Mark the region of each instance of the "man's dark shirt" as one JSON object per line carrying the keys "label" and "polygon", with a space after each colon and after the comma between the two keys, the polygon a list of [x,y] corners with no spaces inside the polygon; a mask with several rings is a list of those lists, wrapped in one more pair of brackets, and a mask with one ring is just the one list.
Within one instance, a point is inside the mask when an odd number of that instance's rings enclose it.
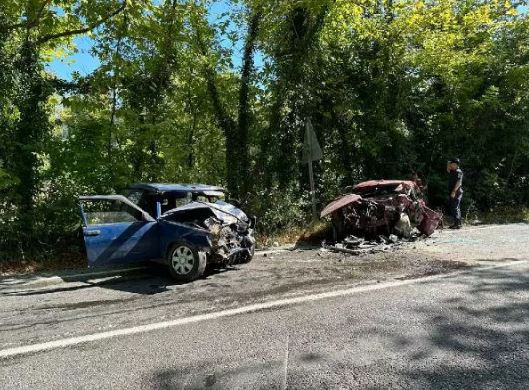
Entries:
{"label": "man's dark shirt", "polygon": [[451,170],[449,174],[449,182],[448,186],[449,194],[451,194],[454,189],[455,186],[458,181],[461,180],[461,185],[459,189],[456,194],[456,196],[460,195],[463,191],[462,186],[463,174],[462,170],[458,168],[458,169],[455,170]]}

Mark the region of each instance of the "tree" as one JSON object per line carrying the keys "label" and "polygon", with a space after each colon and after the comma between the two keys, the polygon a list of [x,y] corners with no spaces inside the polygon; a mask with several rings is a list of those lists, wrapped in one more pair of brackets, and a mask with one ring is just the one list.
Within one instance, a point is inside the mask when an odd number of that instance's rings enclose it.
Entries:
{"label": "tree", "polygon": [[52,1],[48,0],[21,2],[12,0],[3,5],[2,13],[4,17],[0,30],[4,32],[6,41],[15,48],[13,52],[19,79],[19,89],[13,101],[19,114],[13,135],[12,156],[6,156],[8,172],[18,180],[15,192],[17,206],[21,212],[21,221],[30,232],[34,220],[32,213],[38,185],[38,177],[39,155],[42,151],[42,144],[50,129],[46,107],[47,101],[52,92],[51,86],[43,76],[44,70],[40,59],[48,50],[52,50],[66,43],[78,34],[84,34],[96,29],[124,10],[127,2],[118,3],[111,1],[89,3],[72,1],[64,3],[62,7],[64,14],[59,16]]}
{"label": "tree", "polygon": [[250,176],[250,164],[248,152],[249,146],[249,131],[251,123],[250,104],[250,92],[254,62],[254,56],[260,23],[263,13],[260,4],[254,9],[248,9],[248,25],[242,58],[242,65],[239,78],[238,102],[236,120],[231,114],[221,96],[218,85],[218,78],[214,56],[211,51],[211,47],[214,43],[214,38],[210,26],[196,16],[193,22],[195,32],[197,49],[204,59],[204,70],[209,96],[218,124],[223,130],[226,140],[226,175],[228,188],[232,196],[238,199],[248,192]]}

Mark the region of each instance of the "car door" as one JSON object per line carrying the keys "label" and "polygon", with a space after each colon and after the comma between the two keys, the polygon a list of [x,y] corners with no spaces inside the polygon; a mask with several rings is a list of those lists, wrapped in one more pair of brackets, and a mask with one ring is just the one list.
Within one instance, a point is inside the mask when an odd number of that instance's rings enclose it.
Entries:
{"label": "car door", "polygon": [[158,224],[156,220],[125,197],[118,195],[110,196],[94,196],[80,197],[80,204],[83,223],[83,232],[89,267],[134,263],[159,257]]}

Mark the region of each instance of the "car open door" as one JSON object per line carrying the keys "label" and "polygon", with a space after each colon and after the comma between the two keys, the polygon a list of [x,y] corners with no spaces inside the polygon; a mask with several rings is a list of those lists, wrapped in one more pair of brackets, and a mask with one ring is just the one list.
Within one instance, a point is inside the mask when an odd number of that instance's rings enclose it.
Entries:
{"label": "car open door", "polygon": [[157,230],[159,225],[150,215],[123,196],[117,195],[109,196],[88,196],[80,197],[80,204],[83,223],[83,232],[89,267],[108,265],[127,264],[152,259],[159,257],[159,247]]}

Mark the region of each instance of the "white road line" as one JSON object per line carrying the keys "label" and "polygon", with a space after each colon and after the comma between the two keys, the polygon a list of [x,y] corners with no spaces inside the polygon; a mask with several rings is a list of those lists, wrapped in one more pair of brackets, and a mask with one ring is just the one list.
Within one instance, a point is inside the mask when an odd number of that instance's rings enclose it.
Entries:
{"label": "white road line", "polygon": [[[359,293],[368,292],[421,283],[450,277],[471,272],[472,271],[465,270],[446,274],[441,274],[421,278],[397,281],[353,287],[345,289],[266,302],[210,313],[172,320],[116,330],[97,333],[83,336],[68,338],[47,342],[0,350],[0,358],[4,358],[39,352],[117,337],[142,333],[221,318],[254,312],[267,309],[276,308],[326,299],[352,295]],[[477,268],[478,271],[529,263],[525,260],[521,260]]]}

